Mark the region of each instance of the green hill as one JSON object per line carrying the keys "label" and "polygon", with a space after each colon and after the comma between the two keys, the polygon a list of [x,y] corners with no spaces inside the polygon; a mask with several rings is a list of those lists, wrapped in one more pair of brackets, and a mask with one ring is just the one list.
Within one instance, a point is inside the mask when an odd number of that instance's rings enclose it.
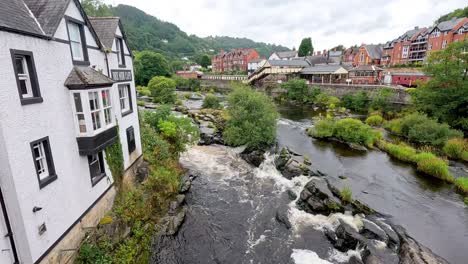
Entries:
{"label": "green hill", "polygon": [[[173,58],[194,57],[200,54],[213,54],[221,49],[228,50],[236,48],[255,48],[262,56],[266,57],[275,51],[285,51],[290,49],[285,47],[258,42],[245,38],[236,38],[224,36],[201,38],[194,35],[189,35],[181,30],[175,25],[171,23],[162,21],[155,17],[147,14],[141,10],[132,6],[124,5],[120,5],[109,8],[112,15],[121,17],[124,28],[126,32],[130,48],[134,50],[152,50]],[[106,15],[102,12],[98,12],[93,15]]]}
{"label": "green hill", "polygon": [[468,17],[468,6],[467,6],[463,8],[456,9],[453,11],[440,17],[440,18],[435,21],[435,23],[439,23],[445,21],[447,21],[454,17],[460,18],[464,17]]}

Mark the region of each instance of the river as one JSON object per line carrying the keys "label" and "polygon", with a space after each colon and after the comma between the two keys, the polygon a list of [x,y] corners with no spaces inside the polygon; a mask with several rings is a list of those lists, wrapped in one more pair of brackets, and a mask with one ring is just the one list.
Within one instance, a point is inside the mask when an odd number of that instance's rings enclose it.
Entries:
{"label": "river", "polygon": [[[198,175],[186,197],[188,212],[184,223],[175,237],[166,237],[156,263],[199,263],[203,264],[220,263],[252,264],[263,263],[307,264],[312,263],[347,263],[350,256],[358,253],[353,251],[342,253],[333,248],[322,232],[324,227],[335,228],[339,217],[351,223],[359,220],[351,216],[336,214],[329,217],[308,214],[296,208],[295,201],[291,201],[286,191],[291,190],[298,195],[309,178],[301,176],[288,181],[275,169],[272,155],[267,155],[266,161],[258,168],[254,168],[239,157],[237,149],[217,145],[192,147],[179,159],[182,165]],[[277,136],[279,145],[288,147],[295,152],[310,158],[314,167],[327,174],[329,178],[339,184],[351,187],[354,197],[366,203],[376,210],[388,215],[394,223],[404,226],[410,235],[450,262],[456,264],[466,264],[468,259],[468,212],[460,198],[447,184],[420,176],[411,166],[390,159],[385,153],[374,151],[363,153],[352,151],[344,146],[317,141],[305,135],[305,128],[311,126],[314,113],[303,109],[280,107],[281,118],[278,123]],[[293,228],[288,229],[276,219],[278,215],[286,215]],[[337,176],[347,176],[344,181]]]}

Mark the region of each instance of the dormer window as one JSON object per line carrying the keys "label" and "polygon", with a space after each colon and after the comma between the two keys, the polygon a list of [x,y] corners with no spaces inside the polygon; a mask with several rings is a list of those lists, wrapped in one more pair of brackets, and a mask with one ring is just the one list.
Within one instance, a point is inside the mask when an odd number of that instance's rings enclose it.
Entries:
{"label": "dormer window", "polygon": [[119,67],[125,67],[125,58],[123,46],[123,42],[122,38],[116,38],[116,45],[117,55]]}
{"label": "dormer window", "polygon": [[86,45],[86,41],[84,31],[84,26],[82,22],[73,20],[70,17],[67,22],[68,33],[69,37],[71,53],[74,65],[89,65],[88,56]]}

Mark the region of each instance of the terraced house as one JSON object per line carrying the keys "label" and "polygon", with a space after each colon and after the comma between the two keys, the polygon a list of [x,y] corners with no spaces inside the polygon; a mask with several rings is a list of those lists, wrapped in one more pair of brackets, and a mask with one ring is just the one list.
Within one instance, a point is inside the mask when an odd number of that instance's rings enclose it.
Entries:
{"label": "terraced house", "polygon": [[243,71],[248,72],[248,64],[252,61],[260,59],[260,55],[255,49],[245,48],[241,48],[239,49],[235,49],[228,52],[222,51],[212,57],[212,67],[213,72],[224,72]]}
{"label": "terraced house", "polygon": [[0,211],[0,263],[65,263],[75,252],[87,228],[93,227],[110,207],[114,198],[113,177],[106,159],[106,149],[115,142],[120,142],[123,150],[124,167],[127,174],[131,174],[142,154],[136,104],[132,57],[119,18],[88,18],[78,0],[5,0],[0,5]]}
{"label": "terraced house", "polygon": [[447,21],[441,22],[431,27],[425,28],[416,27],[413,29],[409,30],[402,35],[395,39],[386,43],[383,48],[384,49],[384,53],[381,64],[391,66],[398,64],[406,64],[421,63],[425,61],[429,52],[439,50],[445,49],[451,42],[462,41],[466,39],[468,35],[468,18],[456,18],[456,17]]}

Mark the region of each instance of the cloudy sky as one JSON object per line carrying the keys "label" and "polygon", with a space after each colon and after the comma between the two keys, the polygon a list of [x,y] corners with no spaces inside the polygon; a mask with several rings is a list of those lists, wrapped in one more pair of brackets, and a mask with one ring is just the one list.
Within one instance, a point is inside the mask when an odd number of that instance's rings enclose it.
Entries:
{"label": "cloudy sky", "polygon": [[310,36],[316,50],[326,49],[341,44],[347,46],[364,43],[383,43],[398,36],[417,25],[422,26],[427,26],[440,16],[457,8],[461,8],[466,4],[466,0],[330,0],[199,0],[192,1],[186,0],[155,1],[147,0],[105,0],[105,2],[115,5],[121,3],[135,6],[149,14],[165,21],[172,22],[189,34],[195,34],[201,37],[220,35],[251,38],[256,41],[279,44],[289,47],[298,47],[302,38]]}

